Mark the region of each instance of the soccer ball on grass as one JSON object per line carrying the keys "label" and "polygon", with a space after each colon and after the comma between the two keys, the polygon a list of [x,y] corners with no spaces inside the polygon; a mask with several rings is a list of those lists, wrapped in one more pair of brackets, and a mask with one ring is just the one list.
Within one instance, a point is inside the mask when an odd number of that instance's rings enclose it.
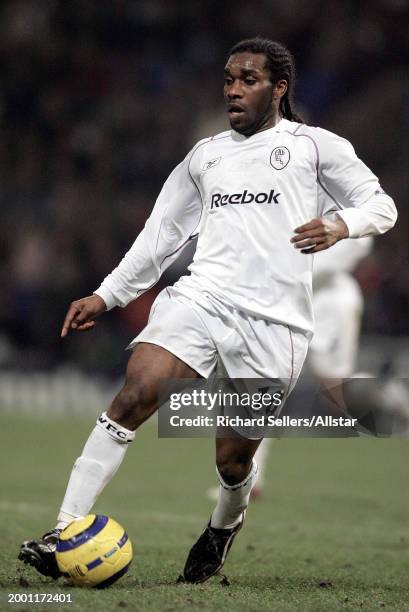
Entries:
{"label": "soccer ball on grass", "polygon": [[82,518],[72,521],[61,533],[56,547],[56,558],[58,566],[63,575],[71,579],[72,583],[78,586],[84,586],[102,588],[106,587],[114,583],[127,571],[132,560],[132,544],[124,528],[111,518],[101,515],[92,514]]}

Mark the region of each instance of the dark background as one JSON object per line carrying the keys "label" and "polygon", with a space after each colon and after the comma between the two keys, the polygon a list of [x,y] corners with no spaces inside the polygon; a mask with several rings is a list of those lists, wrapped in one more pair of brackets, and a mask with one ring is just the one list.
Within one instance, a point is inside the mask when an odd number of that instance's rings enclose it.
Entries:
{"label": "dark background", "polygon": [[363,333],[381,335],[387,341],[409,334],[409,262],[408,227],[409,95],[409,8],[406,0],[339,1],[295,0],[245,2],[193,1],[16,0],[0,4],[0,254],[0,368],[48,369],[73,363],[87,371],[117,375],[127,357],[123,349],[145,323],[151,301],[164,283],[173,282],[183,270],[183,260],[149,293],[124,310],[118,309],[102,318],[92,335],[74,335],[62,343],[58,334],[68,303],[91,293],[118,262],[142,228],[165,178],[198,139],[226,129],[222,100],[223,68],[228,50],[238,40],[260,34],[287,44],[295,55],[298,72],[296,95],[297,109],[308,123],[326,128],[351,140],[358,154],[380,178],[383,187],[395,200],[401,215],[396,229],[376,240],[375,250],[356,270],[366,298]]}

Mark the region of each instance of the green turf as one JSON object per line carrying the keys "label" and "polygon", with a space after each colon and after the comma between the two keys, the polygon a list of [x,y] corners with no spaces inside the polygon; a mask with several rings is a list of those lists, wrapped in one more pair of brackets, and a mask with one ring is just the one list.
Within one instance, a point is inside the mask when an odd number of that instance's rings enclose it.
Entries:
{"label": "green turf", "polygon": [[265,497],[250,508],[245,527],[235,542],[225,568],[230,585],[222,585],[220,575],[200,587],[175,584],[187,553],[209,516],[213,504],[203,494],[214,483],[213,440],[158,440],[154,426],[147,426],[139,432],[118,475],[101,497],[95,509],[102,513],[110,514],[125,526],[134,543],[135,557],[129,574],[111,588],[102,592],[68,587],[40,577],[32,569],[15,561],[19,545],[25,538],[39,535],[53,525],[56,513],[73,460],[78,454],[93,420],[46,420],[2,417],[0,421],[1,464],[0,485],[1,544],[0,551],[0,609],[43,610],[56,608],[50,604],[6,604],[8,592],[54,592],[71,593],[73,602],[66,610],[104,610],[121,608],[162,611],[183,610],[276,611],[389,610],[409,610],[409,532],[408,446],[405,440],[352,439],[347,440],[289,439],[275,442],[269,461],[269,475]]}

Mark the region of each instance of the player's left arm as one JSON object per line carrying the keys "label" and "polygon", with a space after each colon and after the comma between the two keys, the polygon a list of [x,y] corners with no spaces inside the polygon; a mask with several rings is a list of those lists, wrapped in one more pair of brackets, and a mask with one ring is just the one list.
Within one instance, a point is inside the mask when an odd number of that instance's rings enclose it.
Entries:
{"label": "player's left arm", "polygon": [[294,229],[295,235],[291,240],[296,249],[300,249],[302,253],[311,254],[327,249],[340,240],[349,237],[349,232],[348,227],[342,219],[332,219],[324,217],[316,218],[305,224]]}
{"label": "player's left arm", "polygon": [[295,247],[306,253],[314,253],[328,248],[340,240],[346,238],[357,238],[385,233],[393,227],[397,218],[396,207],[391,197],[387,195],[381,187],[377,178],[372,172],[357,156],[352,146],[348,141],[329,132],[316,128],[313,133],[318,154],[317,165],[319,187],[324,190],[332,201],[336,212],[333,216],[316,218],[295,229],[295,236],[291,239]]}

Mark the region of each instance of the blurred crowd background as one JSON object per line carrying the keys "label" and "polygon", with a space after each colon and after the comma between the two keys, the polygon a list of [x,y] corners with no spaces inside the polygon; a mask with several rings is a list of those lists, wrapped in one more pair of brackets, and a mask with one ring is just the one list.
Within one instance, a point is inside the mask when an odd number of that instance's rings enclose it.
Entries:
{"label": "blurred crowd background", "polygon": [[151,301],[163,285],[178,279],[187,261],[186,254],[151,292],[124,309],[117,309],[99,321],[97,331],[60,341],[59,332],[68,303],[91,293],[115,266],[141,230],[165,178],[198,139],[227,128],[222,102],[223,68],[228,50],[238,40],[260,34],[286,43],[295,55],[298,77],[295,96],[297,109],[308,123],[330,129],[351,140],[357,152],[381,179],[382,186],[396,201],[401,216],[395,230],[377,240],[374,252],[362,263],[356,273],[365,294],[364,334],[379,334],[388,339],[409,335],[408,165],[409,161],[409,4],[407,0],[293,0],[242,2],[183,0],[13,0],[0,3],[0,256],[0,368],[49,369],[72,363],[86,371],[116,376],[127,358],[123,349],[145,323]]}

